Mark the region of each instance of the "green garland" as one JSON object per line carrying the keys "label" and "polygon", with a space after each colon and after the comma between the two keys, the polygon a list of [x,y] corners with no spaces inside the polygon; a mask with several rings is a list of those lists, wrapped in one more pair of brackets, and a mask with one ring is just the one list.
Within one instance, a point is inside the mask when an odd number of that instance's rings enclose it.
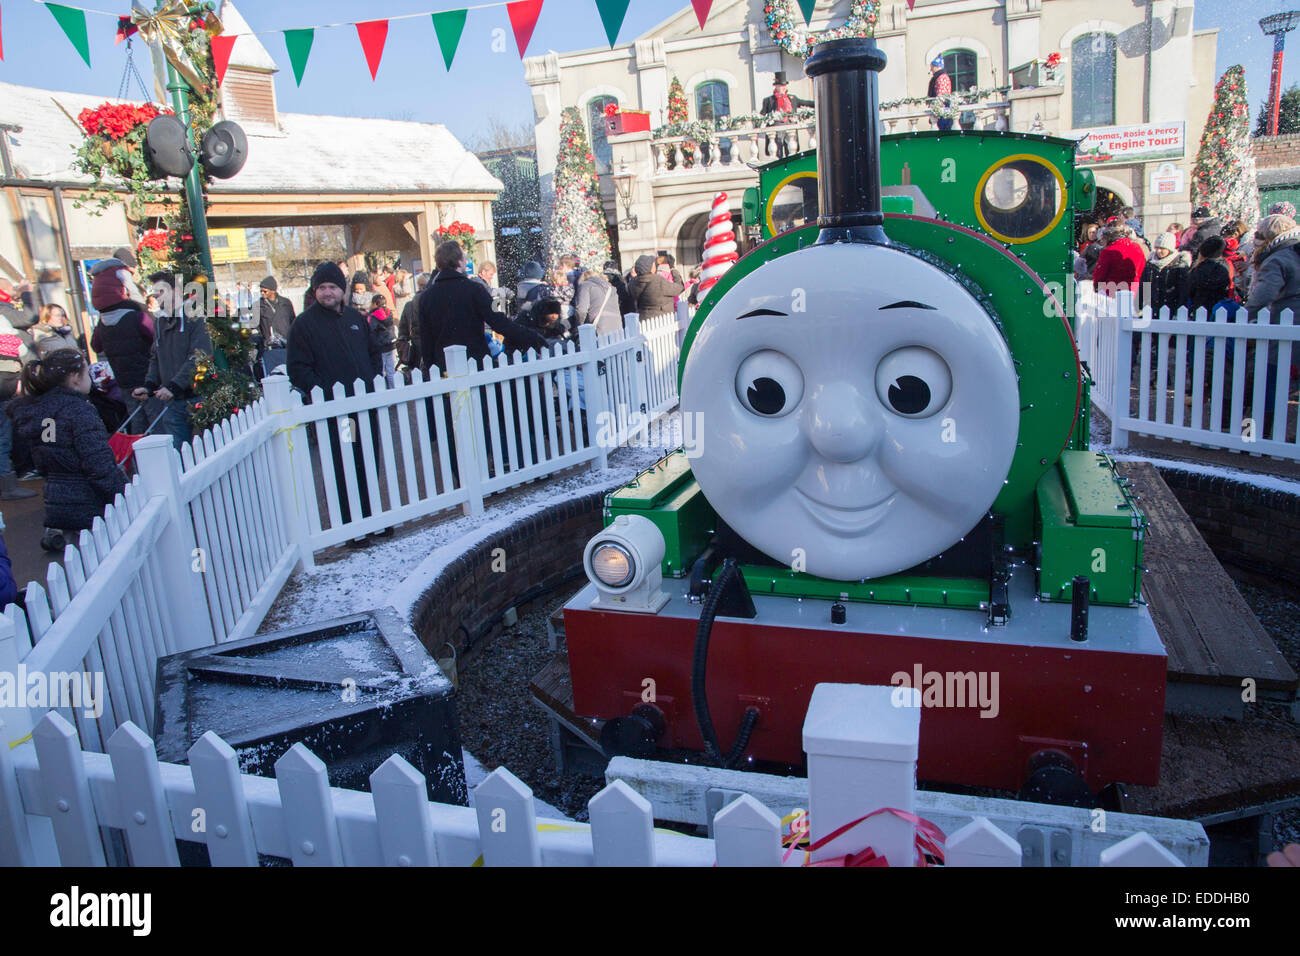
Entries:
{"label": "green garland", "polygon": [[810,33],[802,21],[796,22],[794,10],[794,0],[768,0],[764,5],[764,16],[770,36],[784,51],[795,57],[807,58],[813,44],[846,37],[873,37],[878,16],[879,0],[851,0],[849,16],[843,26],[818,33]]}

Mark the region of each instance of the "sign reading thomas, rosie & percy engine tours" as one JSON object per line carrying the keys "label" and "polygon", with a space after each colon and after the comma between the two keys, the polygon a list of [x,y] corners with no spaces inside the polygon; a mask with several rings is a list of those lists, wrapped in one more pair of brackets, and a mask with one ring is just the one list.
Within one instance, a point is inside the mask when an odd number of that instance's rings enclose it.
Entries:
{"label": "sign reading thomas, rosie & percy engine tours", "polygon": [[1080,163],[1092,165],[1113,164],[1164,159],[1182,159],[1185,154],[1185,122],[1178,122],[1126,126],[1104,127],[1089,130],[1079,141],[1077,158]]}

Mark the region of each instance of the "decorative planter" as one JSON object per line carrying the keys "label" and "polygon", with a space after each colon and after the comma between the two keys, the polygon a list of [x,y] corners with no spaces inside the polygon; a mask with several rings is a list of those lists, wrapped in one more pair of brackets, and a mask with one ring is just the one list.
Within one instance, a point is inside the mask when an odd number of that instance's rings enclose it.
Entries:
{"label": "decorative planter", "polygon": [[606,129],[608,134],[616,134],[645,131],[650,132],[650,115],[648,111],[632,110],[622,110],[614,115],[606,117]]}

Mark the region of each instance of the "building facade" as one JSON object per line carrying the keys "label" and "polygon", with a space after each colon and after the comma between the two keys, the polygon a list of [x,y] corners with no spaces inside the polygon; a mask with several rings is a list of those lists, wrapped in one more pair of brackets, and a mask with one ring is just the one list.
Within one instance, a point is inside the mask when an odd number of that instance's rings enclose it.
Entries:
{"label": "building facade", "polygon": [[[1081,139],[1105,203],[1134,206],[1151,231],[1188,218],[1191,170],[1213,94],[1217,31],[1193,29],[1193,0],[915,0],[914,8],[886,0],[881,6],[875,34],[889,61],[880,81],[884,133],[933,128],[933,118],[925,104],[931,60],[941,55],[958,91],[972,91],[966,111],[973,127],[1038,132]],[[691,121],[758,113],[778,71],[786,72],[792,94],[811,101],[812,89],[801,62],[775,42],[764,21],[764,0],[716,0],[704,32],[688,5],[633,42],[616,47],[526,58],[526,79],[532,89],[542,197],[551,196],[562,106],[577,105],[588,124],[607,216],[625,266],[641,253],[668,248],[684,263],[696,263],[713,194],[725,190],[737,222],[744,188],[758,181],[751,165],[767,161],[772,140],[779,135],[800,150],[812,146],[812,123],[718,135],[713,143],[653,134],[666,123],[670,83],[676,77],[683,86]],[[649,112],[650,133],[609,134],[602,113],[608,104]],[[818,0],[811,27],[816,32],[845,23],[852,0]],[[696,158],[683,162],[685,145]]]}

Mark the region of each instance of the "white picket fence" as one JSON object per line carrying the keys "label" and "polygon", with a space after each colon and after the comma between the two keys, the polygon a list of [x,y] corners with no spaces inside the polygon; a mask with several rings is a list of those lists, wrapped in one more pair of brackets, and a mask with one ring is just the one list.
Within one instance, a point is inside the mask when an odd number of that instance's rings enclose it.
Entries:
{"label": "white picket fence", "polygon": [[[0,865],[178,865],[177,839],[203,843],[214,866],[255,866],[260,854],[290,859],[297,866],[525,866],[558,865],[635,866],[774,866],[804,864],[804,852],[784,852],[782,819],[748,792],[731,802],[714,817],[711,839],[654,829],[654,805],[622,780],[615,780],[589,801],[590,823],[538,820],[531,790],[503,767],[474,788],[474,808],[429,803],[423,775],[395,754],[370,776],[370,793],[330,788],[325,764],[299,743],[275,762],[275,779],[241,775],[235,750],[209,731],[187,751],[188,766],[158,762],[150,737],[133,723],[125,723],[109,738],[106,754],[81,751],[75,729],[55,712],[44,716],[29,741],[13,749],[0,746]],[[814,843],[879,808],[915,812],[915,764],[922,711],[917,690],[910,706],[896,707],[898,688],[821,684],[814,691],[803,729],[809,767],[807,816],[792,813],[792,829],[804,830]],[[887,813],[866,819],[811,853],[811,862],[830,865],[870,847],[894,866],[915,865],[915,824],[903,816]],[[945,838],[946,866],[1021,866],[1022,846],[1004,830],[978,814]],[[1100,853],[1102,866],[1184,866],[1184,862],[1147,832],[1138,832]],[[1209,850],[1202,827],[1189,821],[1162,821],[1167,840],[1203,863]],[[120,833],[127,851],[123,861],[116,840],[104,834]],[[757,789],[771,778],[742,774]],[[1044,808],[1025,803],[1026,814]]]}
{"label": "white picket fence", "polygon": [[1269,321],[1251,321],[1243,308],[1229,321],[1224,309],[1211,316],[1204,309],[1151,312],[1150,306],[1136,311],[1131,293],[1123,290],[1112,296],[1095,292],[1089,283],[1081,283],[1077,291],[1077,336],[1081,358],[1087,360],[1093,376],[1092,401],[1112,422],[1112,444],[1122,448],[1132,433],[1292,460],[1300,460],[1300,438],[1290,396],[1298,378],[1293,365],[1300,357],[1300,329],[1289,309]]}
{"label": "white picket fence", "polygon": [[[294,568],[313,564],[314,551],[458,505],[468,513],[482,513],[485,498],[515,485],[585,463],[604,470],[608,454],[676,401],[675,379],[649,372],[677,365],[672,315],[639,324],[632,316],[622,332],[598,340],[591,325],[580,328],[580,350],[571,343],[546,355],[502,356],[479,370],[460,346],[447,350],[449,377],[390,388],[377,376],[374,390],[346,397],[340,385],[328,401],[317,389],[306,405],[282,375],[264,379],[264,398],[186,445],[178,457],[169,437],[150,436],[135,443],[138,476],[48,572],[46,582],[27,584],[26,612],[11,604],[0,619],[0,674],[61,675],[64,683],[103,680],[100,715],[40,703],[0,709],[15,740],[25,735],[50,708],[77,727],[87,750],[102,752],[114,730],[128,721],[149,732],[153,727],[155,665],[158,657],[253,635]],[[343,493],[351,518],[344,522],[330,442],[340,449]],[[368,516],[363,516],[360,475],[364,476]]]}

